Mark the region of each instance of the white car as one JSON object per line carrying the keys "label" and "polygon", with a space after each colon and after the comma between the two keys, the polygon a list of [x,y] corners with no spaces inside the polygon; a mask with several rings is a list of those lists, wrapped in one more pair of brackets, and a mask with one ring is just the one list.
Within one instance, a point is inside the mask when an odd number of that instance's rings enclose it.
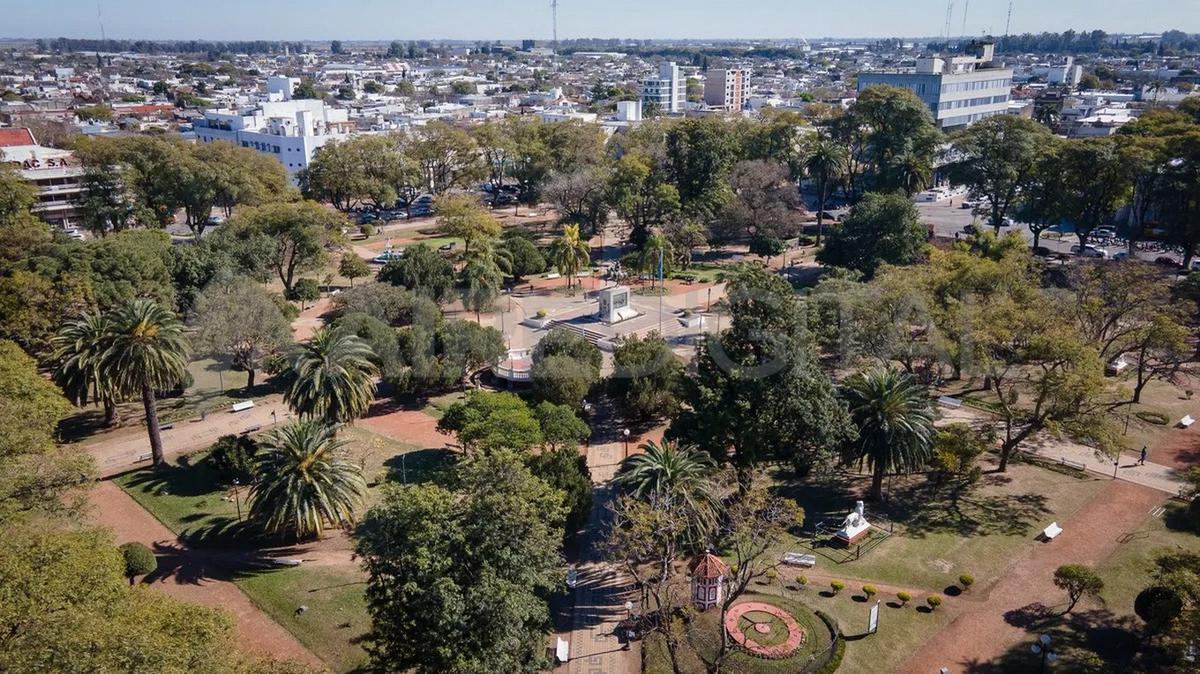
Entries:
{"label": "white car", "polygon": [[[1101,259],[1109,259],[1109,254],[1107,250],[1102,248],[1099,248],[1091,244],[1087,244],[1082,251],[1082,256],[1085,257]],[[1079,245],[1073,245],[1070,250],[1072,255],[1080,255],[1080,249]]]}
{"label": "white car", "polygon": [[403,249],[400,250],[385,250],[385,251],[371,260],[375,264],[384,265],[391,261],[403,259]]}

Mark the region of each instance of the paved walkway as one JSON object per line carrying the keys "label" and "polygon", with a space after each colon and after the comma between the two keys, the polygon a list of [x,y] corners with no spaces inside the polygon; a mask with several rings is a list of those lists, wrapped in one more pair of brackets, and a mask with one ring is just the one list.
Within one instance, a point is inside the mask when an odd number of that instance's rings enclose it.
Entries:
{"label": "paved walkway", "polygon": [[[1021,448],[1026,452],[1054,462],[1066,461],[1076,465],[1083,465],[1087,471],[1113,478],[1132,483],[1147,487],[1172,495],[1177,495],[1184,483],[1179,476],[1179,472],[1175,467],[1149,462],[1138,466],[1138,456],[1131,452],[1124,452],[1120,457],[1115,468],[1113,458],[1098,453],[1096,449],[1064,439],[1056,438],[1047,433],[1042,433],[1024,443]],[[972,408],[961,407],[955,408],[942,405],[940,409],[943,423],[955,422],[988,423],[993,419],[990,415]]]}
{"label": "paved walkway", "polygon": [[1161,491],[1119,480],[1110,483],[1069,519],[1059,522],[1065,532],[1048,543],[1031,542],[1024,552],[1016,556],[998,582],[987,588],[973,588],[972,595],[983,594],[983,600],[958,604],[963,613],[919,648],[898,671],[904,674],[930,674],[945,666],[951,672],[963,672],[1000,657],[1009,649],[1035,637],[1036,633],[1012,623],[1022,623],[1021,616],[1036,616],[1047,610],[1061,610],[1066,595],[1053,585],[1053,571],[1062,564],[1073,563],[1095,566],[1107,558],[1117,549],[1122,534],[1136,530],[1147,516],[1167,498]]}
{"label": "paved walkway", "polygon": [[[240,434],[255,428],[267,428],[276,423],[284,423],[291,419],[291,413],[278,394],[256,400],[255,408],[236,413],[226,410],[207,414],[203,420],[197,417],[165,425],[162,434],[164,453],[168,460],[210,446],[222,435]],[[100,477],[107,477],[150,465],[151,451],[147,433],[140,420],[128,428],[106,435],[102,440],[82,446],[95,457]]]}
{"label": "paved walkway", "polygon": [[252,656],[296,661],[324,670],[322,661],[269,616],[256,607],[234,583],[221,579],[220,562],[212,556],[190,549],[179,541],[173,533],[145,510],[111,481],[101,481],[88,492],[91,508],[89,519],[93,524],[113,529],[119,543],[135,541],[145,544],[155,550],[160,566],[148,586],[175,598],[225,610],[234,617],[237,644]]}

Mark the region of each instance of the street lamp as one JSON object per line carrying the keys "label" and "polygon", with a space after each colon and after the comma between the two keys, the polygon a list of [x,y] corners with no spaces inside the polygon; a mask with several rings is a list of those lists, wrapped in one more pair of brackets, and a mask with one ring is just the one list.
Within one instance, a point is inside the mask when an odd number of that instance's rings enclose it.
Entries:
{"label": "street lamp", "polygon": [[237,506],[238,521],[240,522],[242,518],[241,510],[240,505],[240,498],[238,489],[240,482],[236,477],[232,481],[234,495],[235,497],[235,502]]}
{"label": "street lamp", "polygon": [[1041,658],[1040,672],[1044,674],[1047,662],[1054,663],[1057,658],[1057,654],[1050,650],[1051,636],[1044,634],[1031,646],[1031,651],[1035,654],[1040,654]]}
{"label": "street lamp", "polygon": [[627,611],[627,618],[631,620],[632,619],[633,601],[626,601],[624,605]]}
{"label": "street lamp", "polygon": [[628,447],[630,431],[627,427],[622,431],[624,443],[624,458],[628,459]]}

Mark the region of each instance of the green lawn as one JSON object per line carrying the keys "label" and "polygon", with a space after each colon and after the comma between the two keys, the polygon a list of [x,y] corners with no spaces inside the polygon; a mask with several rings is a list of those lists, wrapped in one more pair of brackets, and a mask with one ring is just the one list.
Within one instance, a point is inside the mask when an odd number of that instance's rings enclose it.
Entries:
{"label": "green lawn", "polygon": [[972,574],[981,586],[997,578],[1014,554],[1031,544],[1035,533],[1052,521],[1062,521],[1092,498],[1107,481],[1087,476],[1068,475],[1024,464],[1011,464],[1007,474],[985,474],[978,485],[960,490],[945,487],[935,491],[923,476],[892,481],[888,503],[867,506],[866,517],[879,527],[887,528],[889,518],[895,525],[891,536],[878,535],[864,545],[860,559],[821,535],[814,542],[810,534],[821,520],[837,527],[866,486],[867,477],[836,475],[826,480],[777,484],[776,489],[796,499],[807,511],[804,535],[792,537],[773,552],[778,556],[787,551],[813,552],[818,556],[818,571],[848,580],[863,580],[940,593],[963,573]]}
{"label": "green lawn", "polygon": [[1137,594],[1151,583],[1154,568],[1153,559],[1160,551],[1185,551],[1200,554],[1200,535],[1186,528],[1187,506],[1181,503],[1170,502],[1161,516],[1148,515],[1140,527],[1121,543],[1112,555],[1096,568],[1106,584],[1102,597],[1107,609],[1118,615],[1133,615],[1133,603]]}
{"label": "green lawn", "polygon": [[429,398],[425,406],[421,411],[426,414],[436,419],[440,420],[448,408],[455,403],[464,400],[466,396],[462,391],[456,391]]}
{"label": "green lawn", "polygon": [[[303,566],[298,568],[278,569],[246,576],[236,581],[256,605],[271,616],[326,662],[336,672],[352,671],[363,667],[368,659],[365,651],[355,641],[370,628],[370,620],[366,610],[364,594],[365,575],[355,567]],[[301,605],[308,608],[303,614],[297,616],[296,611]]]}

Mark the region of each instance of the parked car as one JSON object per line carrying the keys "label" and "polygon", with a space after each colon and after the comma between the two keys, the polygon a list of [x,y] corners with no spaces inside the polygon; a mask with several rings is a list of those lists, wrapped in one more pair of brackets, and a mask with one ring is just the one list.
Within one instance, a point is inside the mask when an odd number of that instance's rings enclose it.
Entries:
{"label": "parked car", "polygon": [[372,259],[372,263],[382,265],[386,264],[391,261],[401,259],[403,256],[403,249],[399,250],[387,250]]}
{"label": "parked car", "polygon": [[1117,261],[1123,261],[1129,259],[1129,255],[1128,251],[1119,251],[1112,256],[1112,260]]}
{"label": "parked car", "polygon": [[969,235],[974,235],[979,231],[977,227],[973,224],[968,224],[962,227],[962,232]]}
{"label": "parked car", "polygon": [[1182,267],[1182,263],[1172,257],[1163,255],[1165,256],[1159,256],[1155,258],[1154,263],[1166,267],[1177,269]]}
{"label": "parked car", "polygon": [[1116,232],[1114,229],[1107,227],[1102,227],[1094,230],[1091,235],[1095,237],[1104,238],[1116,238]]}
{"label": "parked car", "polygon": [[[1108,259],[1109,255],[1108,251],[1102,248],[1097,247],[1091,244],[1086,244],[1082,250],[1082,256],[1084,257],[1100,259]],[[1070,251],[1072,255],[1080,255],[1080,249],[1079,245],[1073,245]]]}

